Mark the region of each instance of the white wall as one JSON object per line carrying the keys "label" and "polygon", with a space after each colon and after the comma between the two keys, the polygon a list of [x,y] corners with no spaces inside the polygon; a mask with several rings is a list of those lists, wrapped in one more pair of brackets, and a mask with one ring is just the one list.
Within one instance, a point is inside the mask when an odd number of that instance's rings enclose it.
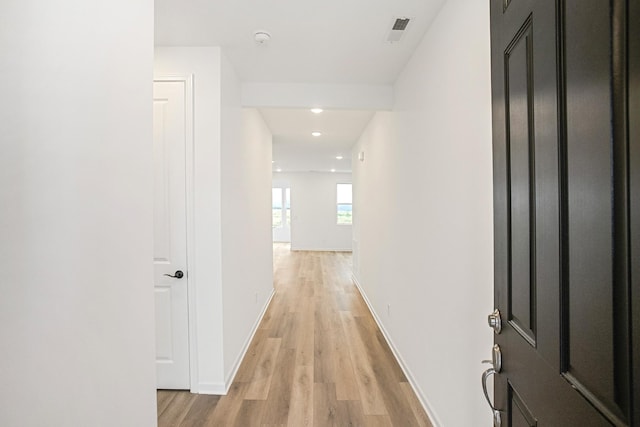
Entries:
{"label": "white wall", "polygon": [[273,173],[273,184],[288,183],[291,189],[291,250],[341,251],[352,251],[352,225],[337,225],[337,218],[336,183],[351,183],[351,174],[343,173],[332,173],[307,172],[303,173]]}
{"label": "white wall", "polygon": [[240,85],[231,66],[219,47],[156,47],[155,76],[192,74],[194,81],[194,186],[195,271],[190,272],[189,280],[195,280],[198,349],[197,384],[192,384],[192,392],[221,394],[226,392],[251,332],[271,294],[272,286],[272,254],[270,217],[271,159],[271,135],[256,111],[243,113],[240,106]]}
{"label": "white wall", "polygon": [[227,386],[230,384],[263,310],[273,291],[273,262],[271,234],[271,166],[272,136],[260,113],[254,109],[242,110],[240,106],[240,86],[232,67],[223,54],[222,61],[222,137],[221,141],[222,217],[222,254],[224,371]]}
{"label": "white wall", "polygon": [[197,324],[198,363],[197,370],[198,384],[192,384],[192,391],[201,392],[215,392],[224,389],[222,309],[221,240],[221,186],[220,169],[221,61],[221,52],[219,47],[156,47],[154,72],[155,76],[170,75],[193,75],[194,87],[194,207],[195,261],[195,271],[189,271],[189,280],[195,280],[197,304],[196,308]]}
{"label": "white wall", "polygon": [[140,1],[4,0],[0,20],[0,92],[3,100],[0,109],[0,282],[0,341],[3,345],[0,367],[0,426],[156,426],[152,260],[152,121],[153,1]]}
{"label": "white wall", "polygon": [[[353,150],[355,238],[354,269],[358,281],[438,425],[452,427],[491,424],[491,417],[480,387],[481,360],[488,358],[492,344],[492,332],[486,325],[486,316],[492,309],[492,178],[490,112],[490,63],[488,3],[474,0],[448,0],[395,85],[395,105],[393,111],[376,115]],[[358,151],[365,151],[365,162],[357,161]]]}

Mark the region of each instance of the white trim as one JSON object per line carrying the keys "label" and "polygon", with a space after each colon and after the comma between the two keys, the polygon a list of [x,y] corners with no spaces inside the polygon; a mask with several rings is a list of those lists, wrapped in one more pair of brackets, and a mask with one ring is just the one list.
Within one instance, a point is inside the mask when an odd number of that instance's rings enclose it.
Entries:
{"label": "white trim", "polygon": [[224,383],[199,383],[198,386],[199,394],[222,395],[227,395],[243,359],[245,356],[250,344],[253,339],[262,320],[275,294],[275,289],[273,289],[258,318],[253,327],[250,335],[246,341],[241,352],[240,353]]}
{"label": "white trim", "polygon": [[252,328],[252,330],[248,338],[245,342],[241,351],[228,375],[226,376],[225,381],[225,390],[223,394],[227,394],[231,386],[239,368],[245,356],[263,318],[275,294],[275,289],[273,289],[267,301],[263,307],[257,319]]}
{"label": "white trim", "polygon": [[[309,248],[291,247],[290,251],[302,251],[323,252],[352,252],[352,248]],[[283,243],[287,243],[289,242],[285,242]],[[277,243],[279,242],[274,242]]]}
{"label": "white trim", "polygon": [[197,317],[196,312],[197,300],[196,291],[195,238],[196,234],[195,230],[194,183],[194,113],[194,74],[185,74],[171,75],[166,75],[154,76],[154,82],[180,82],[184,84],[185,90],[185,174],[186,178],[185,185],[187,256],[187,277],[188,311],[188,322],[190,389],[191,393],[198,393],[202,387],[199,382],[197,334]]}
{"label": "white trim", "polygon": [[214,395],[227,395],[227,390],[224,383],[199,383],[198,386],[199,394]]}
{"label": "white trim", "polygon": [[352,278],[353,282],[359,291],[381,332],[404,373],[417,396],[425,411],[429,417],[434,427],[441,427],[442,423],[437,416],[435,412],[429,404],[426,397],[417,383],[411,371],[406,364],[400,354],[376,313],[374,309],[356,276],[352,272]]}

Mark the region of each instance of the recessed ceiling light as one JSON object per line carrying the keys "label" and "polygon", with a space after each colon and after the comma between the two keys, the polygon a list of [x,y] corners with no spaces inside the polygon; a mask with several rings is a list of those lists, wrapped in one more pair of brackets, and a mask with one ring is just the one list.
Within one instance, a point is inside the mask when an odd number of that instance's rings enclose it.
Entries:
{"label": "recessed ceiling light", "polygon": [[337,156],[336,157],[337,160],[342,160],[343,158],[343,156],[339,155]]}
{"label": "recessed ceiling light", "polygon": [[317,137],[321,136],[322,134],[322,133],[318,131],[315,131],[311,133],[312,136]]}
{"label": "recessed ceiling light", "polygon": [[331,169],[331,172],[336,172],[336,169]]}
{"label": "recessed ceiling light", "polygon": [[323,112],[323,109],[321,108],[312,108],[310,111],[315,114],[319,114]]}
{"label": "recessed ceiling light", "polygon": [[283,169],[280,168],[276,169],[276,172],[282,172],[282,170]]}
{"label": "recessed ceiling light", "polygon": [[275,160],[272,160],[272,164],[275,163]]}

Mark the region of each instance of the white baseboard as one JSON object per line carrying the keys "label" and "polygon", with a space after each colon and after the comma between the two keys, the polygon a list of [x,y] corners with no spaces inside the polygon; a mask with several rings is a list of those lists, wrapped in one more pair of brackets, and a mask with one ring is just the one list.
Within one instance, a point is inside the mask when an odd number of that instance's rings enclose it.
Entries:
{"label": "white baseboard", "polygon": [[352,252],[352,248],[317,248],[297,247],[293,247],[292,245],[291,250],[294,251],[302,251],[323,252]]}
{"label": "white baseboard", "polygon": [[442,424],[435,412],[429,404],[424,394],[415,379],[411,371],[406,364],[400,354],[379,318],[365,292],[356,276],[352,274],[352,279],[364,300],[375,321],[382,333],[386,341],[413,389],[417,396],[425,411],[429,417],[434,427],[441,427]]}
{"label": "white baseboard", "polygon": [[215,395],[227,395],[227,390],[224,383],[198,383],[198,394]]}
{"label": "white baseboard", "polygon": [[263,307],[256,321],[253,326],[250,334],[247,340],[246,340],[240,353],[233,365],[232,368],[225,378],[225,382],[222,386],[222,392],[218,393],[204,393],[201,391],[202,394],[219,394],[226,395],[228,392],[231,386],[239,368],[249,348],[249,346],[254,337],[261,322],[272,300],[275,293],[275,289],[273,289],[267,301]]}

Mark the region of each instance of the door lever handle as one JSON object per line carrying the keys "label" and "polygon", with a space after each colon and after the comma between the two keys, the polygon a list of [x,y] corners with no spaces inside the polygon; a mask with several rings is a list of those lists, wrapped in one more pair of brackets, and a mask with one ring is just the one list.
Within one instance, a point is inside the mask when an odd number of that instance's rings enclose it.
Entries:
{"label": "door lever handle", "polygon": [[[494,425],[496,427],[501,427],[501,412],[495,408],[490,399],[488,394],[487,385],[487,381],[490,376],[496,374],[496,370],[492,367],[485,371],[482,375],[482,386],[485,398],[492,411],[493,415]],[[487,362],[488,363],[492,363],[489,361],[483,361],[483,363]]]}
{"label": "door lever handle", "polygon": [[502,369],[502,355],[500,346],[496,343],[492,348],[492,360],[482,360],[481,363],[484,364],[491,364],[496,373],[500,373]]}
{"label": "door lever handle", "polygon": [[185,276],[184,275],[184,274],[181,270],[177,270],[174,275],[166,274],[163,275],[166,276],[174,278],[180,279]]}

